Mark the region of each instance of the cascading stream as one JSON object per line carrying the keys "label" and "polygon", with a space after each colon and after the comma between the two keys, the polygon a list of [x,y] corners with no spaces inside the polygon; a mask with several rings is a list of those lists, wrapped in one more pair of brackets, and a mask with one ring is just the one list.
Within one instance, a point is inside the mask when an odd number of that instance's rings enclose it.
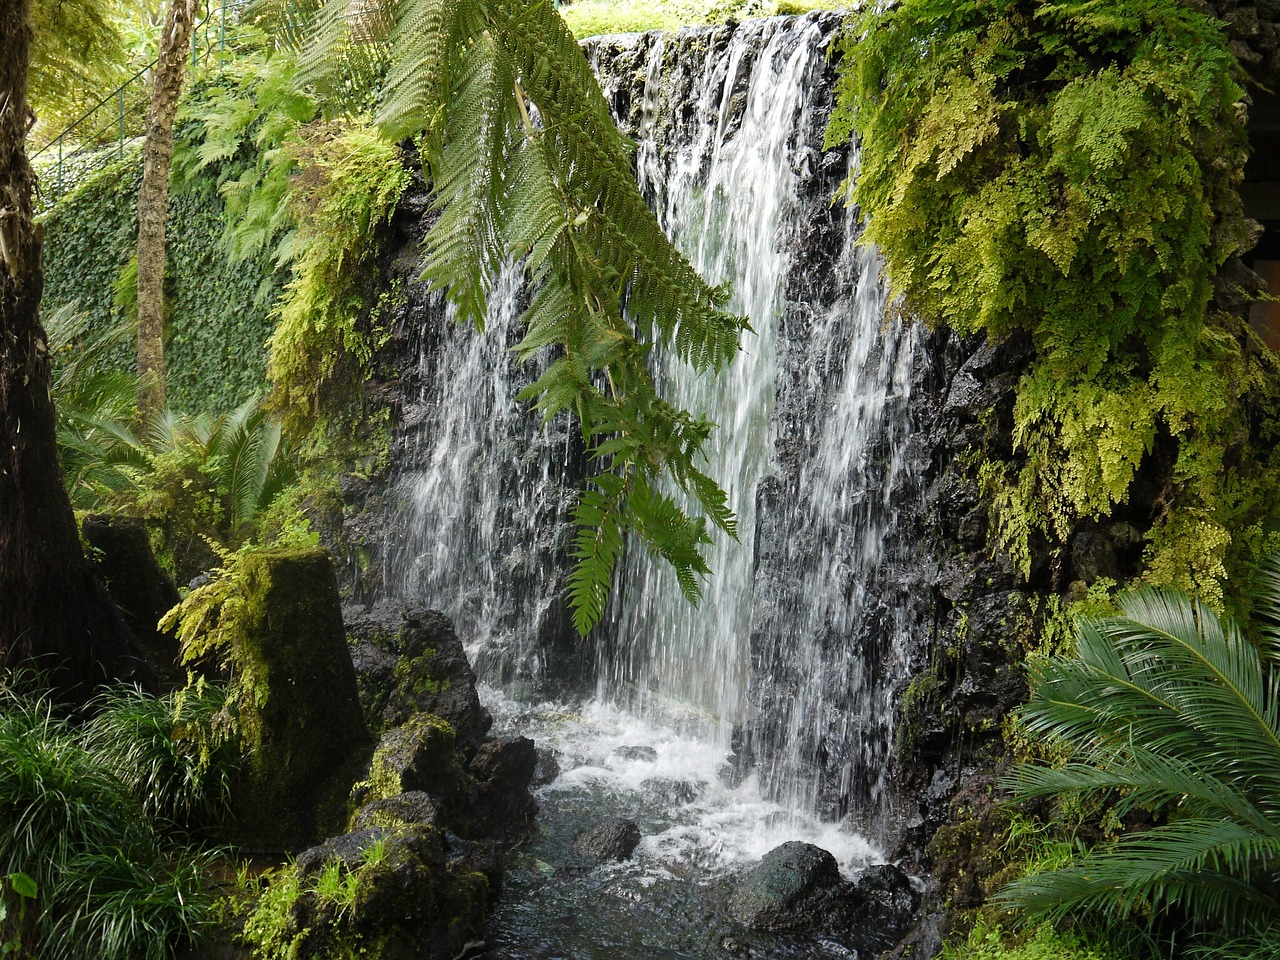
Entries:
{"label": "cascading stream", "polygon": [[830,202],[849,169],[850,157],[821,150],[832,77],[825,50],[839,18],[811,16],[596,41],[588,49],[621,122],[638,140],[637,172],[664,226],[707,279],[732,285],[733,308],[751,319],[742,352],[719,378],[701,377],[671,358],[657,357],[655,374],[667,397],[720,423],[707,470],[725,486],[740,520],[741,542],[720,538],[709,557],[714,573],[700,609],[688,607],[669,572],[634,548],[618,573],[608,623],[584,644],[599,648],[593,703],[575,708],[534,706],[569,648],[583,649],[562,613],[568,512],[583,462],[569,423],[542,426],[514,397],[536,375],[511,359],[522,292],[515,269],[503,276],[483,337],[446,323],[438,302],[419,319],[421,394],[399,452],[401,513],[387,538],[387,593],[423,600],[453,616],[492,695],[494,713],[558,751],[565,774],[544,795],[550,805],[611,803],[647,825],[640,856],[663,872],[679,861],[709,871],[731,869],[785,839],[803,837],[832,848],[846,868],[876,856],[864,840],[836,822],[849,813],[864,830],[879,816],[912,599],[893,586],[892,571],[912,558],[899,513],[915,494],[915,473],[904,459],[912,429],[908,402],[918,337],[886,319],[875,251],[856,244],[857,217]]}

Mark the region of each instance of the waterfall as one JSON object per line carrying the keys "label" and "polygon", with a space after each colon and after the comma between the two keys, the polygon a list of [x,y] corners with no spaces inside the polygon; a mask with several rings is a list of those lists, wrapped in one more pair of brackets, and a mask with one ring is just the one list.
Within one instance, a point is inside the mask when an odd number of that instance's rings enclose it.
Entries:
{"label": "waterfall", "polygon": [[[673,357],[656,357],[655,375],[666,396],[721,425],[709,450],[709,471],[726,489],[740,520],[741,542],[720,538],[709,553],[713,576],[696,611],[683,600],[671,573],[635,547],[619,569],[607,622],[599,630],[596,699],[628,710],[646,730],[664,718],[683,717],[727,754],[732,740],[739,776],[754,768],[772,796],[794,809],[867,816],[881,811],[896,692],[914,610],[895,573],[912,555],[900,513],[916,494],[919,470],[911,463],[911,381],[922,351],[915,334],[887,318],[876,251],[857,243],[857,213],[830,202],[857,156],[821,150],[831,96],[826,48],[839,18],[813,15],[592,42],[587,49],[622,125],[637,139],[640,182],[667,231],[706,278],[733,286],[732,309],[750,317],[740,354],[720,378],[699,377]],[[522,291],[512,270],[493,299],[486,334],[450,328],[436,308],[420,337],[421,402],[411,410],[397,489],[403,512],[388,539],[388,592],[423,599],[455,617],[461,634],[472,638],[481,675],[494,684],[532,689],[547,679],[560,652],[575,644],[560,610],[568,510],[581,460],[570,423],[543,426],[513,398],[533,376],[509,358]]]}

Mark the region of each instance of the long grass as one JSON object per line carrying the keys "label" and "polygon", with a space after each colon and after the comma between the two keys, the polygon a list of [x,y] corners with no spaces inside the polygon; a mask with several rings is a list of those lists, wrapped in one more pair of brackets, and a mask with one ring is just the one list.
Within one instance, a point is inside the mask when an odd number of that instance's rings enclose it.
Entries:
{"label": "long grass", "polygon": [[[206,801],[189,782],[188,762],[157,746],[162,702],[137,691],[119,692],[106,701],[109,714],[149,716],[151,738],[129,743],[121,731],[133,728],[128,720],[93,721],[86,727],[58,714],[49,699],[0,685],[0,878],[24,873],[36,883],[36,897],[30,905],[18,902],[16,892],[6,886],[0,893],[8,910],[0,910],[0,944],[21,944],[22,956],[37,960],[163,960],[179,942],[193,939],[206,915],[210,901],[201,881],[209,855],[194,852],[169,838],[173,820],[154,820],[199,808]],[[88,731],[96,727],[94,748],[88,747]],[[132,768],[133,778],[121,778]]]}

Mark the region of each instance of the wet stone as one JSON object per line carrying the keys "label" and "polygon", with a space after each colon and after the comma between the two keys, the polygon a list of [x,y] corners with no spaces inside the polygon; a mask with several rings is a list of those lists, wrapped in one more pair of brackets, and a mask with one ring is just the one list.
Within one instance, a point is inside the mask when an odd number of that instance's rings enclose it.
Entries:
{"label": "wet stone", "polygon": [[625,818],[610,818],[580,833],[574,840],[572,846],[575,853],[597,858],[603,861],[622,861],[630,858],[639,842],[641,837],[639,828],[635,821]]}

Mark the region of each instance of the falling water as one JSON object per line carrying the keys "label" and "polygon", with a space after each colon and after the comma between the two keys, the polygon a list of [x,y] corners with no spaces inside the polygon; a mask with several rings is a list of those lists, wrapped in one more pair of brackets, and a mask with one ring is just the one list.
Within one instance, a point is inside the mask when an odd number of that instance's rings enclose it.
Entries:
{"label": "falling water", "polygon": [[[670,572],[633,548],[618,575],[609,620],[589,643],[600,650],[591,728],[611,731],[599,742],[662,740],[658,764],[697,754],[705,774],[667,830],[708,833],[724,863],[805,819],[810,838],[822,831],[809,816],[855,817],[864,830],[881,809],[895,698],[912,608],[894,572],[911,557],[898,512],[915,496],[916,471],[908,465],[911,375],[920,351],[913,335],[887,319],[875,250],[856,244],[857,214],[829,202],[857,158],[821,149],[832,78],[825,51],[838,19],[810,15],[677,34],[604,39],[590,47],[606,93],[637,142],[639,178],[664,226],[707,279],[732,285],[733,309],[751,320],[740,354],[720,378],[700,377],[671,357],[657,359],[656,376],[667,396],[719,423],[707,468],[725,487],[740,520],[741,541],[718,541],[709,558],[714,573],[698,610],[685,603]],[[494,295],[485,336],[451,328],[438,305],[421,311],[420,402],[410,410],[397,492],[404,511],[388,540],[388,592],[436,604],[456,619],[484,679],[526,703],[495,710],[530,721],[530,698],[573,642],[561,605],[568,509],[582,461],[569,424],[543,426],[513,398],[536,374],[511,360],[522,293],[514,270]],[[577,727],[558,748],[593,777],[615,776],[614,795],[634,764],[586,746]],[[756,826],[726,827],[712,808],[754,810],[764,801],[773,805]],[[845,863],[870,855],[861,840],[845,849]],[[565,725],[557,719],[543,737],[553,742]]]}
{"label": "falling water", "polygon": [[575,456],[575,438],[562,419],[544,426],[516,396],[538,373],[517,363],[509,349],[520,339],[519,318],[524,292],[520,270],[508,266],[491,293],[484,332],[453,323],[453,310],[433,294],[417,310],[415,381],[420,384],[420,399],[405,415],[409,428],[395,457],[401,465],[396,498],[403,514],[392,526],[387,545],[387,591],[391,596],[413,597],[447,612],[470,642],[477,670],[493,683],[535,685],[545,677],[543,640],[567,632],[560,596],[564,584],[557,574],[572,498],[572,484],[565,475]]}
{"label": "falling water", "polygon": [[875,590],[882,565],[895,559],[896,505],[906,493],[903,455],[914,347],[912,336],[885,322],[885,300],[875,249],[855,244],[859,226],[853,211],[831,218],[829,200],[848,168],[823,157],[829,19],[745,22],[723,43],[711,31],[700,63],[673,56],[661,38],[648,49],[639,114],[638,174],[668,232],[706,278],[733,285],[732,309],[749,317],[752,328],[735,363],[719,378],[699,377],[676,359],[661,361],[658,380],[682,403],[721,424],[708,458],[740,518],[742,542],[721,539],[710,556],[714,574],[698,611],[688,609],[669,570],[637,550],[628,557],[614,608],[615,636],[601,680],[601,696],[626,699],[636,709],[680,703],[713,720],[717,737],[738,729],[770,788],[799,809],[846,813],[851,803],[875,805],[887,763],[895,676],[901,669],[906,617]]}

